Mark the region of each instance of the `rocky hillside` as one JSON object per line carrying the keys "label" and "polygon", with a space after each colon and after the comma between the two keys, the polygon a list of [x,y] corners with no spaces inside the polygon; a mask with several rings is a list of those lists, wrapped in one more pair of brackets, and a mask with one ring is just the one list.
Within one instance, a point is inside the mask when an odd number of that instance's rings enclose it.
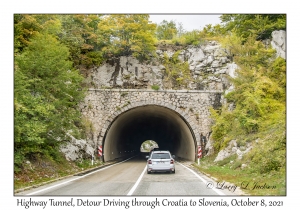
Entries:
{"label": "rocky hillside", "polygon": [[[90,73],[86,76],[86,82],[88,87],[98,89],[108,88],[137,89],[150,89],[156,86],[161,90],[168,89],[212,90],[223,91],[226,93],[234,88],[229,82],[228,77],[235,77],[235,71],[238,67],[232,60],[231,56],[225,51],[217,41],[209,41],[199,46],[187,46],[187,47],[171,45],[162,43],[157,46],[156,55],[152,57],[151,61],[146,62],[142,62],[131,56],[124,56],[110,60],[100,66],[89,70]],[[166,78],[167,76],[166,67],[163,62],[166,55],[170,60],[173,56],[178,56],[178,63],[188,63],[190,79],[185,87],[170,83]],[[93,151],[92,147],[88,145],[88,141],[75,140],[74,137],[72,141],[62,147],[61,150],[69,160],[76,160],[77,158],[91,155]],[[277,52],[277,56],[285,57],[285,31],[274,31],[272,34],[272,40],[265,40],[266,45],[271,45]],[[213,153],[213,146],[209,139],[206,150],[209,154]],[[224,151],[220,151],[221,154],[217,158],[221,160],[229,155],[224,155]],[[222,97],[220,103],[226,103]],[[247,152],[248,148],[252,145],[248,145]]]}
{"label": "rocky hillside", "polygon": [[[110,60],[101,66],[91,69],[86,81],[90,87],[98,89],[98,88],[149,89],[154,85],[159,87],[161,89],[180,89],[203,90],[226,90],[230,85],[225,75],[233,76],[237,66],[231,62],[231,58],[225,50],[221,48],[220,44],[214,41],[210,41],[200,46],[189,46],[185,47],[169,45],[164,42],[157,46],[156,55],[152,57],[151,61],[145,62],[141,62],[132,56],[126,57],[124,56]],[[170,82],[165,78],[167,77],[166,68],[164,64],[164,56],[167,56],[170,60],[176,54],[178,57],[178,63],[187,62],[190,73],[189,81],[185,87],[179,87],[173,84],[170,87]]]}
{"label": "rocky hillside", "polygon": [[[102,65],[89,70],[86,81],[89,87],[98,89],[98,88],[149,89],[154,85],[159,86],[160,89],[180,89],[203,90],[213,90],[224,91],[231,87],[226,76],[234,77],[234,73],[237,66],[232,60],[232,56],[225,51],[217,41],[209,41],[199,46],[187,46],[187,47],[171,45],[164,43],[158,44],[155,56],[152,57],[151,61],[141,62],[131,56],[122,56],[118,58],[111,59]],[[187,62],[189,70],[190,78],[186,87],[179,87],[174,84],[170,86],[170,84],[166,79],[167,75],[165,66],[163,60],[165,55],[170,59],[176,54],[178,57],[179,62]],[[278,56],[285,58],[285,31],[274,31],[272,34],[272,40],[266,40],[266,44],[271,44],[274,49],[276,49]]]}

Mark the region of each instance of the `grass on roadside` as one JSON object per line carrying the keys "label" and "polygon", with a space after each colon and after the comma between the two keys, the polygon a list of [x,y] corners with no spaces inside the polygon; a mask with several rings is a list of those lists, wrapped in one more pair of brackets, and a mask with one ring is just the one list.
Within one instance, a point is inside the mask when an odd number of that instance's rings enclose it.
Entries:
{"label": "grass on roadside", "polygon": [[48,159],[43,158],[39,158],[35,160],[30,162],[28,161],[23,165],[23,169],[21,171],[14,174],[14,190],[18,190],[24,188],[32,186],[39,185],[46,182],[50,182],[63,177],[74,174],[81,171],[88,169],[97,167],[104,164],[98,160],[94,161],[92,166],[91,159],[84,159],[74,162],[63,159],[63,161],[58,162]]}
{"label": "grass on roadside", "polygon": [[225,181],[233,184],[240,188],[245,194],[252,195],[256,195],[260,196],[263,195],[268,196],[272,195],[277,196],[282,196],[286,195],[286,173],[285,169],[281,169],[278,171],[270,171],[269,173],[261,174],[257,172],[251,168],[247,167],[242,169],[240,162],[234,156],[227,158],[222,161],[218,162],[213,162],[215,156],[210,156],[202,159],[199,167],[197,163],[192,164],[200,171],[203,172],[209,176],[216,178],[219,183]]}

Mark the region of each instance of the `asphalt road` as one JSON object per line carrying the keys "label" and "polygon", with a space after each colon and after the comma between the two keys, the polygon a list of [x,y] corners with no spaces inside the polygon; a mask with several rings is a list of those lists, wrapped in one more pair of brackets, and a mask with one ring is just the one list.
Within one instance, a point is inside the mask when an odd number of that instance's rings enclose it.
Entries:
{"label": "asphalt road", "polygon": [[[176,174],[164,173],[158,173],[146,174],[146,159],[142,157],[135,157],[126,161],[106,167],[90,173],[70,177],[66,179],[37,188],[15,194],[16,196],[21,195],[35,195],[39,196],[43,195],[50,196],[57,196],[61,195],[68,196],[91,196],[95,195],[100,196],[122,196],[126,195],[139,196],[143,195],[164,196],[168,196],[179,195],[183,196],[204,195],[236,195],[230,191],[213,187],[208,187],[208,184],[214,182],[203,175],[195,172],[186,166],[187,164],[175,162]],[[215,182],[213,186],[217,186]]]}

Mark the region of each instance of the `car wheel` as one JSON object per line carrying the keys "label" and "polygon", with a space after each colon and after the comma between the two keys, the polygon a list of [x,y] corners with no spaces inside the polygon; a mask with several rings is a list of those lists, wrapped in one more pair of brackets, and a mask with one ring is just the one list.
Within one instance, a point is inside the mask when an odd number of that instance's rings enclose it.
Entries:
{"label": "car wheel", "polygon": [[173,172],[175,175],[175,168]]}
{"label": "car wheel", "polygon": [[147,174],[150,174],[151,172],[147,170]]}

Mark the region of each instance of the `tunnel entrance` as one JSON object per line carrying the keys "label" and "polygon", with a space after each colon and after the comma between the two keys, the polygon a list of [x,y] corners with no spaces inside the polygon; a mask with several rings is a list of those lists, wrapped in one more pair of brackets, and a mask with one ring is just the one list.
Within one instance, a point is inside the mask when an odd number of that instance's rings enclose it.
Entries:
{"label": "tunnel entrance", "polygon": [[104,148],[103,153],[104,157],[104,161],[114,160],[114,159],[139,153],[141,144],[147,139],[154,139],[158,144],[160,149],[168,150],[173,154],[179,157],[189,160],[195,160],[195,153],[196,143],[194,134],[183,117],[173,110],[165,107],[154,105],[147,105],[130,109],[116,117],[107,130],[103,142]]}
{"label": "tunnel entrance", "polygon": [[159,145],[153,140],[147,140],[143,142],[140,147],[140,152],[148,152],[148,153],[155,148],[159,148]]}

